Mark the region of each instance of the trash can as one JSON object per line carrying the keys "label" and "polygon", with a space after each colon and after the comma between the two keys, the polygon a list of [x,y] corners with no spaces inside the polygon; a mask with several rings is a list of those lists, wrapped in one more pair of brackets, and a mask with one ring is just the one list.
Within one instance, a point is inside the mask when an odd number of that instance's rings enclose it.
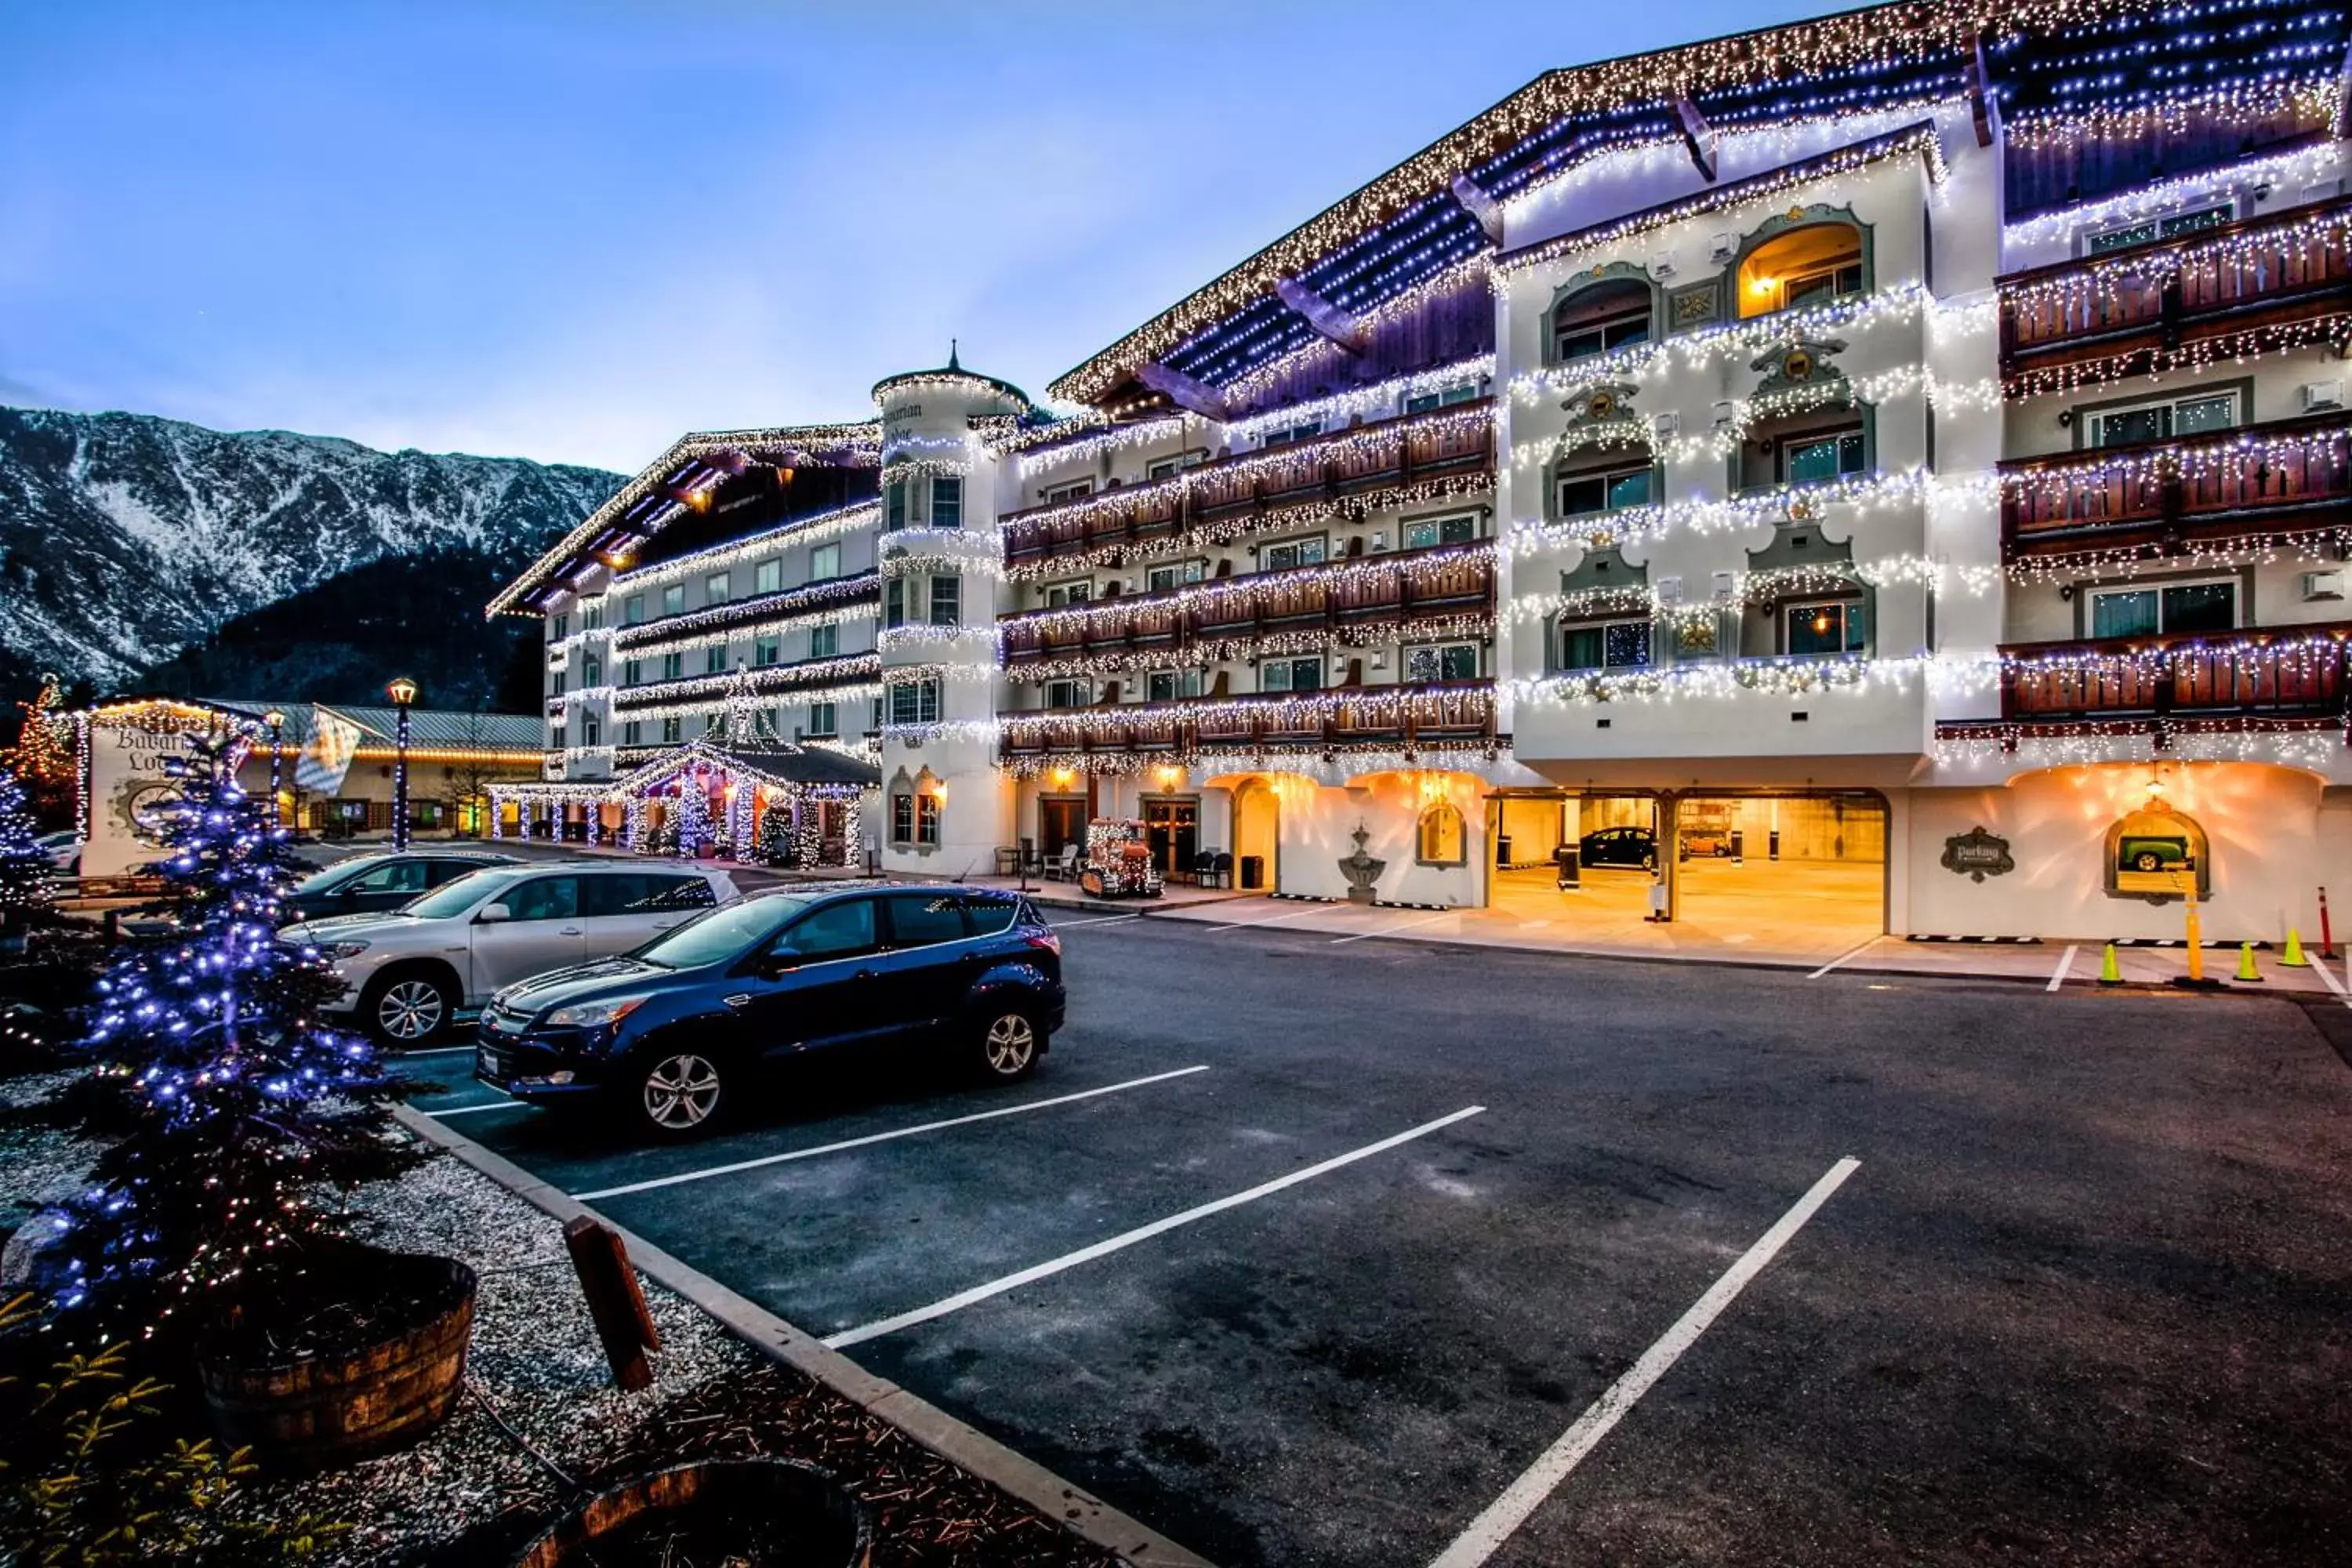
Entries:
{"label": "trash can", "polygon": [[1244,856],[1240,858],[1241,889],[1254,890],[1263,889],[1265,882],[1265,861],[1263,856]]}
{"label": "trash can", "polygon": [[1744,830],[1735,829],[1729,833],[1729,856],[1735,865],[1744,864]]}
{"label": "trash can", "polygon": [[1512,839],[1510,834],[1498,832],[1496,837],[1496,866],[1499,868],[1507,868],[1512,865]]}
{"label": "trash can", "polygon": [[1558,887],[1562,889],[1580,889],[1580,847],[1573,843],[1563,843],[1555,848],[1554,857],[1556,864]]}

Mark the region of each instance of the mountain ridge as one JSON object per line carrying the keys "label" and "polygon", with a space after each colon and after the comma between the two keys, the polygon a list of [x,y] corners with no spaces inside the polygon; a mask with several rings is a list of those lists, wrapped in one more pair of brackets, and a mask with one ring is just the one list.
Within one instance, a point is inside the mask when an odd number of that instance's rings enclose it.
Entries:
{"label": "mountain ridge", "polygon": [[182,420],[121,411],[91,414],[0,405],[0,662],[12,680],[42,668],[98,689],[124,687],[247,616],[387,557],[453,552],[517,568],[579,521],[626,480],[617,472],[521,458],[373,448],[346,437],[274,429],[226,433]]}

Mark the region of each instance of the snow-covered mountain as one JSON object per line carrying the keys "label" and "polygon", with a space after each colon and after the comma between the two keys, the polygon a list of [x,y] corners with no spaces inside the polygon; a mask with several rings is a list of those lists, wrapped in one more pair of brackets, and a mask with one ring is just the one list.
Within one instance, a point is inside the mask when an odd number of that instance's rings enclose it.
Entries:
{"label": "snow-covered mountain", "polygon": [[518,459],[373,450],[347,440],[271,431],[228,434],[161,417],[119,413],[90,415],[0,407],[0,658],[110,687],[121,683],[237,616],[383,556],[457,548],[502,559],[530,553],[586,516],[625,480],[618,473]]}

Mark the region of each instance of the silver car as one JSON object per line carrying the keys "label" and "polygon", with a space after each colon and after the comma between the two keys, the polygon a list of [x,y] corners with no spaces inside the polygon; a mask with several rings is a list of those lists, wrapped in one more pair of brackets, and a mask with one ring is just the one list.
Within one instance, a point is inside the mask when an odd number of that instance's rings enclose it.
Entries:
{"label": "silver car", "polygon": [[329,1009],[356,1014],[354,1022],[387,1047],[410,1047],[429,1042],[501,988],[544,972],[629,951],[738,891],[726,873],[694,867],[581,859],[494,868],[462,876],[389,913],[335,916],[289,926],[279,932],[281,942],[316,947],[331,960],[345,991]]}

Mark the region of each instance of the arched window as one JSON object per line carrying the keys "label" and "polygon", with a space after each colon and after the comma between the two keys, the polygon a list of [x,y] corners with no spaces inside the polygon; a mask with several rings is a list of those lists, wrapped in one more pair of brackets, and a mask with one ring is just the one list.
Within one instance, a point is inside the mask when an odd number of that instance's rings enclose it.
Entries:
{"label": "arched window", "polygon": [[1593,284],[1567,296],[1554,308],[1551,318],[1552,363],[1564,363],[1649,341],[1653,335],[1652,296],[1648,284],[1637,279],[1624,279]]}
{"label": "arched window", "polygon": [[1419,819],[1417,840],[1417,860],[1423,865],[1452,867],[1466,863],[1466,829],[1462,812],[1449,802],[1440,801],[1425,809]]}
{"label": "arched window", "polygon": [[1821,303],[1862,291],[1865,284],[1862,232],[1853,225],[1841,221],[1826,221],[1793,227],[1756,247],[1740,261],[1736,279],[1738,316],[1748,318]]}

